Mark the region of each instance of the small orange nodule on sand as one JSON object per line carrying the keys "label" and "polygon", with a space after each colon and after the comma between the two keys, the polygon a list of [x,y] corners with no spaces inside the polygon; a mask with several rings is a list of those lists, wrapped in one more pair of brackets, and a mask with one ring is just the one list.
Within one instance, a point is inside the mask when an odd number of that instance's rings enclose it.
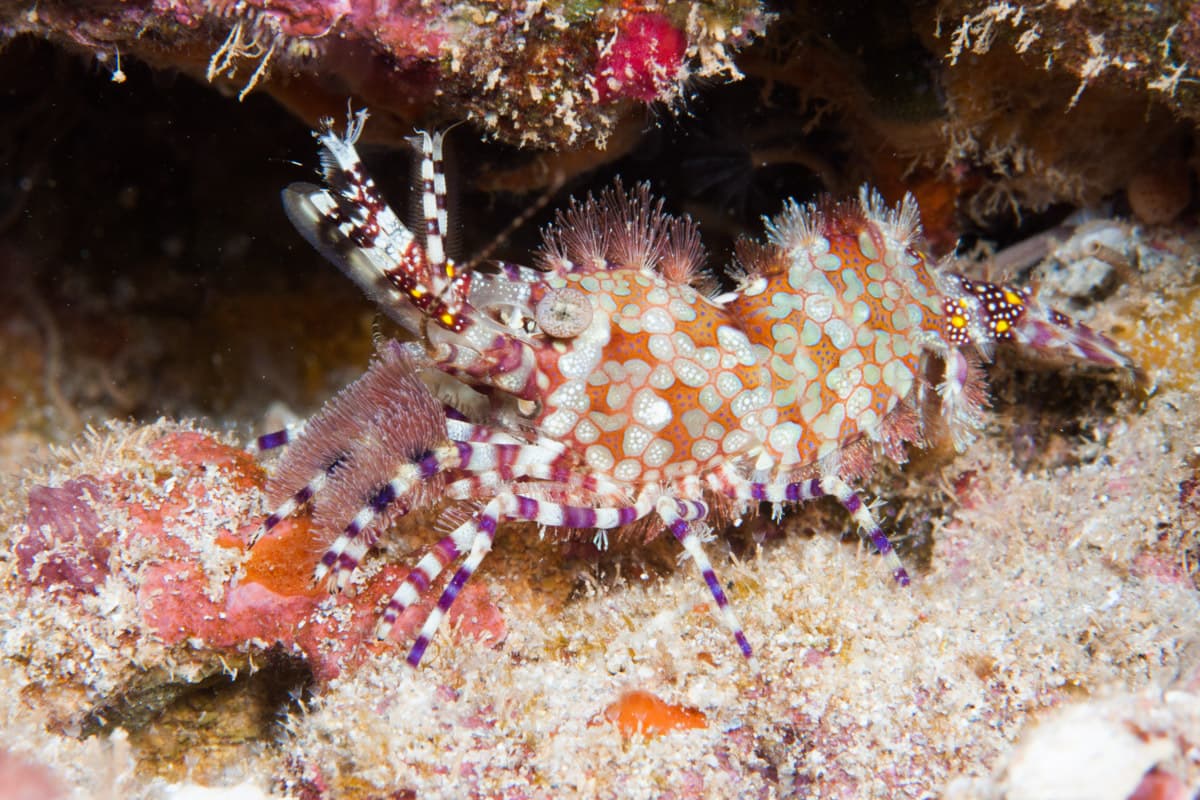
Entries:
{"label": "small orange nodule on sand", "polygon": [[624,736],[629,737],[639,732],[646,736],[657,736],[672,730],[703,728],[707,726],[707,718],[700,710],[686,706],[669,704],[647,691],[635,690],[624,693],[616,702],[605,708],[604,716],[607,720],[616,724]]}

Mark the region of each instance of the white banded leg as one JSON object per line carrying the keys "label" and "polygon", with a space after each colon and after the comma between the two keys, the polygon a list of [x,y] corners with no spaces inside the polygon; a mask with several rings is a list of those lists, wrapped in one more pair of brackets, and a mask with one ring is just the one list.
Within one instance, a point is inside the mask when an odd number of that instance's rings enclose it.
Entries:
{"label": "white banded leg", "polygon": [[[423,214],[433,218],[425,221],[428,254],[415,233],[404,226],[379,194],[376,186],[365,170],[354,146],[367,117],[365,111],[351,115],[344,137],[333,130],[331,121],[323,120],[317,136],[322,148],[320,158],[328,189],[302,183],[294,184],[284,191],[284,206],[289,219],[312,245],[344,270],[369,295],[388,307],[409,331],[417,331],[430,320],[459,333],[472,322],[464,312],[471,273],[459,272],[445,256],[444,179],[435,180],[434,153],[440,158],[441,144],[423,134],[415,143],[422,156]],[[440,203],[444,211],[439,217],[437,209]]]}
{"label": "white banded leg", "polygon": [[411,140],[421,153],[420,166],[422,216],[425,227],[425,251],[431,271],[436,275],[445,274],[446,278],[454,278],[454,265],[446,259],[445,243],[448,221],[446,204],[447,192],[443,159],[443,133],[439,132],[432,135],[420,130]]}
{"label": "white banded leg", "polygon": [[461,315],[468,293],[471,274],[460,270],[453,260],[447,256],[445,243],[448,230],[447,191],[443,159],[444,133],[438,132],[432,136],[422,131],[410,139],[420,154],[419,172],[421,183],[421,201],[424,230],[424,253],[431,290],[438,306],[433,315],[436,321],[452,330],[461,331],[467,323]]}
{"label": "white banded leg", "polygon": [[407,464],[400,468],[394,477],[380,488],[349,522],[338,537],[324,553],[314,572],[314,582],[321,583],[331,572],[333,576],[329,587],[331,592],[342,592],[362,558],[374,542],[374,537],[365,533],[373,521],[387,510],[389,506],[412,491],[422,472],[417,465]]}
{"label": "white banded leg", "polygon": [[447,417],[447,430],[448,438],[454,441],[503,443],[512,444],[521,444],[522,442],[514,437],[497,431],[486,426],[474,424],[466,421]]}
{"label": "white banded leg", "polygon": [[791,482],[780,482],[770,483],[758,482],[727,476],[720,480],[714,479],[715,471],[710,477],[709,483],[712,489],[730,498],[745,502],[770,502],[775,504],[803,502],[823,497],[828,493],[822,488],[820,478]]}
{"label": "white banded leg", "polygon": [[868,507],[854,490],[843,480],[835,476],[821,477],[821,487],[826,494],[836,497],[871,541],[885,561],[895,581],[902,586],[909,586],[910,578],[892,545]]}
{"label": "white banded leg", "polygon": [[802,502],[827,496],[835,497],[850,514],[884,559],[896,582],[903,586],[909,585],[911,579],[889,540],[867,506],[853,489],[843,480],[835,476],[829,476],[793,482],[759,483],[743,480],[736,480],[727,476],[719,483],[709,480],[714,489],[729,497],[744,501],[765,501],[779,504]]}
{"label": "white banded leg", "polygon": [[521,477],[548,477],[559,474],[565,482],[571,471],[558,459],[562,449],[557,446],[545,446],[541,444],[518,444],[479,442],[455,442],[460,454],[459,465],[461,469],[471,472],[484,473],[495,472],[506,478]]}
{"label": "white banded leg", "polygon": [[310,500],[325,486],[331,473],[342,463],[340,458],[332,463],[323,471],[317,474],[298,491],[273,510],[264,520],[262,524],[252,533],[248,542],[248,548],[253,548],[257,542],[283,520],[289,517]]}
{"label": "white banded leg", "polygon": [[[443,545],[448,541],[458,553],[469,540],[470,551],[466,559],[449,582],[419,632],[406,659],[411,666],[417,666],[441,623],[461,591],[490,551],[498,525],[507,520],[524,520],[546,525],[584,529],[588,528],[611,529],[628,525],[648,515],[654,508],[652,493],[644,492],[632,506],[591,508],[564,505],[509,493],[496,497],[477,515],[439,543]],[[386,636],[397,616],[420,595],[419,588],[432,582],[443,568],[441,557],[425,557],[420,564],[424,565],[414,583],[407,579],[392,598],[398,603],[394,609],[391,600],[376,634]],[[443,554],[451,552],[448,545]]]}
{"label": "white banded leg", "polygon": [[753,653],[735,614],[709,560],[693,523],[702,520],[709,510],[704,502],[691,500],[681,500],[665,497],[659,500],[656,506],[657,513],[684,549],[692,558],[709,588],[725,626],[729,629],[743,654],[747,658],[751,658]]}
{"label": "white banded leg", "polygon": [[252,455],[256,455],[285,446],[297,440],[303,433],[306,423],[301,422],[257,437],[246,447],[246,451]]}
{"label": "white banded leg", "polygon": [[581,474],[560,457],[563,447],[560,443],[540,439],[533,444],[462,442],[456,443],[460,453],[460,470],[477,474],[473,476],[478,487],[493,486],[514,479],[528,478],[545,481],[591,494],[608,495],[619,493],[621,487],[611,480],[590,474]]}
{"label": "white banded leg", "polygon": [[376,636],[381,639],[386,638],[400,616],[407,609],[418,602],[445,568],[459,559],[466,548],[470,546],[478,532],[478,526],[468,523],[461,526],[438,542],[421,558],[389,600],[376,627]]}
{"label": "white banded leg", "polygon": [[460,463],[460,444],[453,443],[428,453],[420,460],[402,465],[391,479],[377,490],[355,515],[323,555],[314,572],[314,581],[319,583],[332,572],[334,576],[329,588],[333,592],[343,591],[353,573],[375,540],[373,536],[366,533],[372,523],[394,503],[408,496],[419,482],[426,481],[444,471],[457,468]]}
{"label": "white banded leg", "polygon": [[[531,478],[551,481],[549,471],[538,469],[531,469],[529,473],[516,476],[505,477],[496,472],[484,472],[459,478],[445,486],[441,493],[446,499],[468,501],[484,497],[494,497],[507,487],[511,486],[515,478]],[[613,498],[621,495],[621,486],[602,478],[582,475],[573,472],[567,476],[567,480],[553,483],[552,487],[557,490],[584,493],[588,496]]]}

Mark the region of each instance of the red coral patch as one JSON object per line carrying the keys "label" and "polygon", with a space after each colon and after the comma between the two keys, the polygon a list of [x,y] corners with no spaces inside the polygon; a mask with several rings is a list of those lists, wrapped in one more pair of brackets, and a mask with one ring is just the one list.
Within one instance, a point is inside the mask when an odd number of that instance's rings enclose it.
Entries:
{"label": "red coral patch", "polygon": [[601,103],[620,98],[627,98],[650,102],[658,99],[668,87],[677,81],[682,67],[687,42],[683,33],[661,14],[645,13],[632,16],[624,20],[614,41],[601,55],[598,61],[595,74],[597,89]]}

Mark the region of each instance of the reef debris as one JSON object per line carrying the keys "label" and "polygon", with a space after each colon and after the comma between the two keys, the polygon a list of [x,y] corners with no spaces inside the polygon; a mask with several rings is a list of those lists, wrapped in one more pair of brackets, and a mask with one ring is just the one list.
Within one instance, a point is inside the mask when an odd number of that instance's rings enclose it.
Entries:
{"label": "reef debris", "polygon": [[573,0],[504,3],[347,0],[135,0],[131,2],[82,3],[51,0],[35,4],[0,2],[0,42],[29,34],[96,57],[119,83],[127,79],[121,61],[136,58],[158,69],[174,69],[221,86],[243,98],[255,89],[267,92],[310,123],[344,107],[347,94],[372,107],[386,121],[376,129],[377,136],[397,140],[415,125],[469,119],[495,138],[529,147],[602,146],[621,119],[642,114],[646,104],[676,105],[693,79],[738,78],[732,54],[764,32],[771,17],[758,0],[735,0],[724,4],[653,2],[628,4]]}
{"label": "reef debris", "polygon": [[[244,543],[261,500],[262,471],[246,453],[190,426],[162,422],[146,427],[115,425],[62,452],[56,463],[29,483],[24,514],[11,529],[13,558],[2,579],[20,608],[8,619],[5,655],[23,660],[29,682],[23,691],[34,692],[51,728],[78,736],[120,726],[136,730],[179,695],[214,676],[250,670],[282,655],[299,661],[319,685],[380,647],[371,634],[377,603],[405,578],[407,569],[390,567],[375,572],[354,597],[334,598],[313,587],[310,578],[319,554],[305,520],[290,521],[249,557]],[[451,621],[463,635],[487,636],[495,647],[505,636],[505,620],[482,585],[462,596],[466,605]],[[423,611],[416,609],[396,627],[411,634]]]}

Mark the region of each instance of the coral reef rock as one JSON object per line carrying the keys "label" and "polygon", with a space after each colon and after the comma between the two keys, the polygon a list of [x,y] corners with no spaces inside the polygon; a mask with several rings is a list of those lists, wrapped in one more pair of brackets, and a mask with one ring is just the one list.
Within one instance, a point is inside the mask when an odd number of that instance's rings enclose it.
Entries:
{"label": "coral reef rock", "polygon": [[95,56],[119,83],[126,78],[120,59],[138,58],[157,68],[174,69],[227,87],[241,98],[257,88],[267,92],[310,122],[344,108],[347,94],[394,119],[393,138],[418,122],[470,119],[492,135],[510,142],[539,147],[603,144],[622,117],[640,113],[647,103],[677,103],[690,80],[738,76],[731,55],[763,32],[770,18],[759,2],[610,4],[573,0],[561,2],[468,3],[281,0],[177,0],[88,3],[53,0],[32,5],[22,2],[0,2],[0,42],[29,33]]}

